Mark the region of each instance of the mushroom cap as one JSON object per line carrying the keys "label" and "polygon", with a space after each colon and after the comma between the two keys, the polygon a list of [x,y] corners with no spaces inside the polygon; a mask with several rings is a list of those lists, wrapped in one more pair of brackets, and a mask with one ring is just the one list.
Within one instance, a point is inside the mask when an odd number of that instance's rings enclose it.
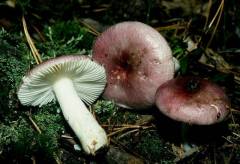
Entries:
{"label": "mushroom cap", "polygon": [[162,113],[171,118],[175,120],[191,124],[202,125],[208,125],[216,123],[221,121],[225,119],[228,115],[230,111],[229,109],[230,103],[228,98],[224,92],[222,88],[206,79],[201,79],[197,77],[178,77],[165,83],[159,87],[156,93],[156,105]]}
{"label": "mushroom cap", "polygon": [[97,38],[93,47],[93,60],[101,64],[105,67],[107,76],[107,85],[102,96],[106,99],[115,101],[120,106],[127,108],[144,109],[154,105],[155,99],[155,94],[158,87],[163,83],[173,78],[174,74],[174,64],[171,50],[165,39],[153,28],[145,24],[138,22],[123,22],[112,26],[105,31]]}
{"label": "mushroom cap", "polygon": [[73,84],[78,95],[81,99],[83,101],[88,105],[94,102],[104,89],[106,82],[106,76],[104,68],[89,58],[85,56],[78,56],[70,55],[68,56],[63,56],[52,59],[38,65],[34,68],[27,74],[23,77],[23,81],[19,89],[18,93],[18,97],[20,101],[23,105],[41,106],[50,102],[56,99],[53,89],[53,84],[58,80],[62,78],[68,78],[72,80]]}

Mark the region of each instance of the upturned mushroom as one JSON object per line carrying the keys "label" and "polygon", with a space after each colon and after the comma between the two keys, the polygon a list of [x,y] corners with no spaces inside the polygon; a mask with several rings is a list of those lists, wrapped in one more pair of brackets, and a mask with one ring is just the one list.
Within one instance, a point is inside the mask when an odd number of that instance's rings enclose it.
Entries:
{"label": "upturned mushroom", "polygon": [[165,83],[159,87],[156,93],[156,105],[161,112],[167,116],[177,121],[178,121],[190,124],[201,125],[207,125],[214,124],[220,122],[225,119],[229,115],[230,109],[230,103],[228,98],[222,88],[212,82],[208,80],[189,76],[191,77],[178,77],[169,81]]}
{"label": "upturned mushroom", "polygon": [[174,63],[171,50],[168,44],[162,35],[157,31],[148,25],[138,22],[123,22],[112,26],[105,31],[97,38],[93,47],[93,60],[99,63],[105,67],[107,76],[107,85],[102,97],[106,99],[115,101],[118,105],[126,108],[145,109],[154,105],[155,99],[155,94],[158,87],[165,82],[173,78],[174,74]]}
{"label": "upturned mushroom", "polygon": [[55,100],[59,102],[63,114],[66,120],[79,139],[83,149],[88,154],[94,155],[99,149],[108,145],[108,141],[106,133],[86,107],[84,103],[89,105],[95,101],[104,89],[106,82],[106,77],[104,68],[98,64],[94,62],[89,58],[85,56],[62,56],[57,58],[49,60],[41,64],[34,68],[27,74],[23,77],[23,81],[18,92],[18,98],[23,105],[41,106]]}

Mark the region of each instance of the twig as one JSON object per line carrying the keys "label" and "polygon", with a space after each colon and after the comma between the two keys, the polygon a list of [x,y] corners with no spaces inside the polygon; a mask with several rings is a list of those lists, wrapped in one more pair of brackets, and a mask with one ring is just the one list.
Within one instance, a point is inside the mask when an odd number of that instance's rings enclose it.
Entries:
{"label": "twig", "polygon": [[223,138],[229,142],[229,143],[234,144],[231,140],[224,136],[221,137]]}
{"label": "twig", "polygon": [[238,134],[234,132],[232,134],[238,137],[239,138],[240,138],[240,134]]}
{"label": "twig", "polygon": [[104,7],[102,8],[94,9],[93,12],[100,12],[108,10],[108,8]]}
{"label": "twig", "polygon": [[37,33],[40,38],[43,42],[46,41],[45,37],[43,35],[36,26],[32,26],[33,28]]}
{"label": "twig", "polygon": [[69,139],[73,139],[73,137],[68,135],[61,135],[62,138]]}
{"label": "twig", "polygon": [[42,132],[40,128],[39,127],[32,118],[30,113],[27,113],[27,115],[29,119],[33,125],[35,129],[36,129],[39,134],[43,133]]}
{"label": "twig", "polygon": [[31,157],[32,163],[32,164],[36,164],[36,161],[34,156]]}
{"label": "twig", "polygon": [[207,12],[206,19],[203,30],[206,31],[203,33],[202,34],[199,38],[197,42],[200,43],[202,41],[203,35],[205,33],[206,34],[209,30],[209,28],[207,26],[209,19],[211,8],[212,4],[212,0],[209,0],[208,6],[206,12]]}
{"label": "twig", "polygon": [[231,112],[238,114],[240,114],[240,111],[233,108],[231,108]]}
{"label": "twig", "polygon": [[125,133],[124,133],[117,138],[120,139],[132,133],[137,132],[140,130],[138,129],[134,129],[129,131]]}
{"label": "twig", "polygon": [[[208,28],[210,29],[211,28],[213,23],[214,23],[215,19],[217,19],[216,25],[215,26],[213,30],[213,32],[208,42],[206,47],[210,47],[208,46],[210,45],[215,34],[218,26],[220,22],[221,17],[223,12],[224,4],[224,0],[222,0],[220,5],[219,6],[219,7],[212,20],[209,24]],[[218,19],[217,17],[218,15]]]}
{"label": "twig", "polygon": [[37,64],[39,64],[43,61],[42,60],[39,53],[38,52],[38,51],[35,46],[28,32],[27,26],[26,23],[24,16],[22,17],[22,21],[24,32],[25,35],[30,48],[34,58]]}
{"label": "twig", "polygon": [[147,123],[142,123],[144,124],[138,125],[127,124],[115,125],[109,125],[103,124],[102,127],[114,127],[112,128],[118,127],[123,128],[121,127],[134,128],[140,128]]}
{"label": "twig", "polygon": [[[113,128],[111,129],[116,131],[113,132],[108,134],[108,137],[110,137],[119,133],[125,130],[131,129],[135,129],[130,131],[134,131],[132,132],[137,131],[140,129],[146,129],[154,127],[152,126],[154,125],[147,126],[143,126],[149,122],[144,122],[146,123],[142,123],[141,125],[131,125],[127,124],[117,125],[110,126],[112,125],[101,125],[104,127],[108,127]],[[129,133],[128,131],[127,133]]]}
{"label": "twig", "polygon": [[[220,16],[221,16],[222,12],[223,11],[221,11],[224,5],[224,0],[222,0],[220,4],[218,9],[217,10],[217,11],[214,16],[210,23],[209,22],[208,29],[210,29],[211,28],[218,15]],[[220,12],[220,15],[219,14]]]}
{"label": "twig", "polygon": [[185,29],[188,23],[186,22],[181,23],[177,22],[178,23],[170,25],[157,27],[155,28],[157,31],[172,30],[176,30]]}
{"label": "twig", "polygon": [[57,164],[62,164],[62,163],[57,154],[54,152],[53,155],[55,160]]}
{"label": "twig", "polygon": [[100,35],[100,32],[99,32],[90,25],[80,20],[79,19],[80,23],[81,23],[89,30],[87,31],[93,34],[93,35],[98,36]]}
{"label": "twig", "polygon": [[119,133],[129,128],[126,127],[124,127],[118,130],[108,134],[107,136],[109,137],[114,136],[114,135]]}
{"label": "twig", "polygon": [[204,26],[204,30],[206,30],[209,19],[210,12],[212,5],[212,0],[209,0],[209,2],[207,8],[207,13],[208,13],[206,17],[205,25]]}

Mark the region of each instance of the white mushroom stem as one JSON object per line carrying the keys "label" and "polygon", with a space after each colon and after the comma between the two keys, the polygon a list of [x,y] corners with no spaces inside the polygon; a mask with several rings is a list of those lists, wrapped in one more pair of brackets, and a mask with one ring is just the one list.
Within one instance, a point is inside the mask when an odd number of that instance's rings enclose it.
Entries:
{"label": "white mushroom stem", "polygon": [[60,78],[53,86],[54,91],[61,108],[64,116],[67,121],[79,139],[81,143],[82,147],[86,153],[94,155],[97,150],[102,147],[106,146],[108,143],[107,136],[103,128],[101,127],[82,101],[77,94],[73,85],[73,83],[70,79],[66,78]]}

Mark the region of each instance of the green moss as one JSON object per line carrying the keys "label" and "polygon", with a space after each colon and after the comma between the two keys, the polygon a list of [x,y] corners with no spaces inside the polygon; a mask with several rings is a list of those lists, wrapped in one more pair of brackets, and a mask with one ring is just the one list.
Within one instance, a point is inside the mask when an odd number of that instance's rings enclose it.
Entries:
{"label": "green moss", "polygon": [[[61,134],[64,130],[63,124],[63,120],[61,115],[57,113],[52,113],[43,109],[33,115],[32,117],[36,124],[38,125],[42,132],[41,134],[34,130],[32,123],[29,121],[28,117],[21,117],[16,121],[13,122],[8,125],[1,124],[0,137],[0,151],[2,151],[6,158],[11,154],[12,158],[15,159],[19,157],[24,158],[23,160],[30,159],[32,155],[36,154],[36,157],[41,157],[40,162],[45,160],[49,161],[53,160],[55,155],[59,150],[59,138]],[[8,159],[4,159],[3,161]],[[1,158],[0,161],[1,163]]]}
{"label": "green moss", "polygon": [[46,105],[42,107],[39,110],[33,117],[36,121],[37,122],[39,127],[43,132],[44,133],[55,134],[55,135],[63,131],[64,129],[62,124],[64,123],[63,117],[61,113],[58,113],[59,109],[60,110],[56,104],[52,103],[47,105]]}
{"label": "green moss", "polygon": [[46,41],[44,42],[40,42],[36,45],[41,53],[44,61],[45,60],[64,54],[86,54],[86,55],[90,54],[90,51],[94,37],[89,33],[88,33],[86,29],[81,26],[80,26],[79,22],[72,20],[74,21],[61,22],[57,22],[51,26],[45,26],[44,31],[46,37]]}
{"label": "green moss", "polygon": [[141,134],[141,137],[135,149],[140,155],[144,157],[148,160],[152,162],[171,163],[172,163],[173,159],[174,159],[174,155],[173,155],[169,144],[162,140],[157,133],[158,132],[152,132],[146,131]]}
{"label": "green moss", "polygon": [[138,114],[119,108],[114,102],[105,100],[99,100],[93,105],[93,109],[102,123],[109,123],[109,120],[113,125],[117,124],[121,124],[128,123],[130,124],[133,123],[137,120]]}
{"label": "green moss", "polygon": [[[33,113],[32,118],[37,125],[41,131],[41,135],[40,133],[38,133],[33,136],[34,141],[34,145],[33,143],[30,151],[39,156],[43,156],[49,159],[53,159],[54,157],[54,153],[55,153],[59,151],[59,139],[62,133],[65,129],[64,128],[64,120],[61,114],[62,113],[58,113],[58,107],[53,103],[46,105],[35,112]],[[33,125],[31,124],[31,125],[33,129]]]}
{"label": "green moss", "polygon": [[34,141],[34,135],[36,134],[32,128],[30,126],[24,117],[18,117],[20,118],[16,121],[14,121],[7,125],[1,124],[0,137],[0,148],[3,154],[8,155],[14,156],[14,157],[27,155],[28,154],[30,153],[31,146]]}
{"label": "green moss", "polygon": [[178,59],[180,66],[180,72],[183,74],[185,74],[188,68],[189,63],[188,65],[189,59],[188,61],[188,56],[186,56],[187,48],[187,44],[185,43],[180,39],[176,38],[172,38],[169,42],[173,53],[173,56],[177,59]]}
{"label": "green moss", "polygon": [[29,52],[29,50],[27,46],[23,41],[22,37],[20,35],[14,34],[10,34],[2,28],[0,31],[0,73],[2,76],[0,77],[1,82],[6,82],[11,85],[9,86],[12,88],[16,88],[25,72],[28,67],[28,61],[26,60],[30,59]]}
{"label": "green moss", "polygon": [[173,52],[173,56],[174,56],[179,59],[185,56],[186,52],[187,44],[185,43],[180,39],[176,38],[172,38],[170,41],[171,48]]}
{"label": "green moss", "polygon": [[93,105],[93,109],[98,116],[101,122],[106,123],[108,119],[112,116],[114,116],[114,114],[117,110],[118,108],[113,102],[109,101],[102,100],[99,100]]}
{"label": "green moss", "polygon": [[[17,89],[20,83],[22,78],[27,70],[28,70],[29,64],[32,59],[29,54],[29,50],[27,46],[24,42],[22,37],[18,34],[11,34],[6,31],[2,28],[1,30],[0,28],[0,79],[1,87],[0,100],[1,98],[0,107],[0,120],[2,120],[6,119],[7,116],[11,116],[8,114],[18,107],[18,102],[16,94]],[[1,116],[4,116],[4,119],[3,118],[1,119]]]}

